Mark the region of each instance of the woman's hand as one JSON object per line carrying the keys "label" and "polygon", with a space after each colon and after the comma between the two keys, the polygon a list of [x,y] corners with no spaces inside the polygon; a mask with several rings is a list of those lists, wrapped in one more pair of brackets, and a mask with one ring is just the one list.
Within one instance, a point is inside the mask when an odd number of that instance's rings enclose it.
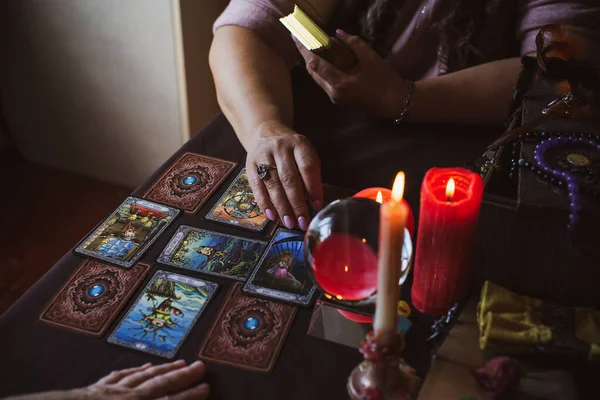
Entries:
{"label": "woman's hand", "polygon": [[[323,204],[320,160],[312,145],[306,137],[295,132],[284,124],[278,121],[270,121],[261,124],[258,130],[253,136],[249,146],[246,166],[249,182],[259,206],[270,220],[275,220],[278,214],[282,222],[288,229],[292,229],[296,225],[303,230],[308,229],[309,215],[307,201],[310,201],[313,208],[319,210]],[[265,179],[260,180],[257,168],[261,163],[276,168],[270,170]]]}
{"label": "woman's hand", "polygon": [[354,52],[358,61],[357,65],[349,71],[341,71],[334,67],[322,58],[306,49],[301,43],[294,38],[295,43],[306,62],[307,71],[312,77],[326,92],[334,104],[356,106],[377,117],[396,118],[403,110],[403,102],[408,93],[408,85],[400,75],[359,37],[350,35],[341,30],[336,30],[336,37]]}

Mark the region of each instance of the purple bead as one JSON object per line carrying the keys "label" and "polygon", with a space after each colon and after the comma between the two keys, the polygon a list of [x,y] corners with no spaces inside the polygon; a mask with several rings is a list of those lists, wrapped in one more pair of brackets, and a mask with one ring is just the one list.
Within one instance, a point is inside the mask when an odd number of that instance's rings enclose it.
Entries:
{"label": "purple bead", "polygon": [[571,182],[575,183],[576,182],[576,178],[575,177],[571,175],[568,175],[564,177],[564,178],[567,183],[573,183]]}
{"label": "purple bead", "polygon": [[568,196],[571,203],[579,203],[579,194],[576,192],[569,192]]}
{"label": "purple bead", "polygon": [[571,182],[572,183],[568,183],[567,188],[570,192],[575,191],[573,190],[577,189],[577,185],[575,183]]}
{"label": "purple bead", "polygon": [[543,167],[543,171],[547,173],[551,173],[552,171],[549,167],[545,166]]}
{"label": "purple bead", "polygon": [[574,211],[578,211],[581,210],[581,206],[580,203],[576,202],[571,202],[570,205],[570,209]]}
{"label": "purple bead", "polygon": [[579,220],[579,216],[576,214],[573,213],[569,215],[569,222],[571,225],[575,225]]}

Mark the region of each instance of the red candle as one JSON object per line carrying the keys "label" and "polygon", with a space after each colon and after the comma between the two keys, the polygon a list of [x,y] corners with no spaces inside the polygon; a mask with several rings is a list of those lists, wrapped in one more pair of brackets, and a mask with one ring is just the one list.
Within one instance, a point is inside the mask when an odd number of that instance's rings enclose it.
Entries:
{"label": "red candle", "polygon": [[426,174],[421,187],[421,202],[412,291],[412,303],[421,312],[432,315],[443,315],[458,301],[462,300],[466,294],[478,217],[483,193],[483,180],[478,174],[459,168],[432,168]]}
{"label": "red candle", "polygon": [[[387,188],[377,187],[370,188],[364,189],[357,193],[352,197],[357,198],[367,198],[382,203],[390,201],[392,194],[392,190]],[[401,202],[407,206],[409,212],[406,223],[406,227],[409,232],[411,237],[414,235],[414,226],[415,228],[414,216],[412,210],[404,198]]]}

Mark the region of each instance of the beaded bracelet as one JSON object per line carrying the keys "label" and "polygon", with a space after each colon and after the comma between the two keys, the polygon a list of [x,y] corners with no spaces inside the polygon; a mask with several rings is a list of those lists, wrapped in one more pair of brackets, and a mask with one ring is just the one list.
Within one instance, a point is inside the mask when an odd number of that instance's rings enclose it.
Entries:
{"label": "beaded bracelet", "polygon": [[412,103],[415,92],[415,82],[411,80],[407,79],[405,81],[408,85],[408,92],[406,97],[403,102],[404,108],[399,117],[393,120],[393,124],[400,124],[408,114],[412,106]]}

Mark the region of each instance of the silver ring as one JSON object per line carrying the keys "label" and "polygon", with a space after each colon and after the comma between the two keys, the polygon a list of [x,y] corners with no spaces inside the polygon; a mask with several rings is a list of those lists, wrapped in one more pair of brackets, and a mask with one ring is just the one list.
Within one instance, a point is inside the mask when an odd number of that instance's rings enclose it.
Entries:
{"label": "silver ring", "polygon": [[257,168],[257,170],[258,176],[260,180],[264,180],[268,179],[269,175],[269,172],[276,169],[276,168],[267,164],[259,164]]}

